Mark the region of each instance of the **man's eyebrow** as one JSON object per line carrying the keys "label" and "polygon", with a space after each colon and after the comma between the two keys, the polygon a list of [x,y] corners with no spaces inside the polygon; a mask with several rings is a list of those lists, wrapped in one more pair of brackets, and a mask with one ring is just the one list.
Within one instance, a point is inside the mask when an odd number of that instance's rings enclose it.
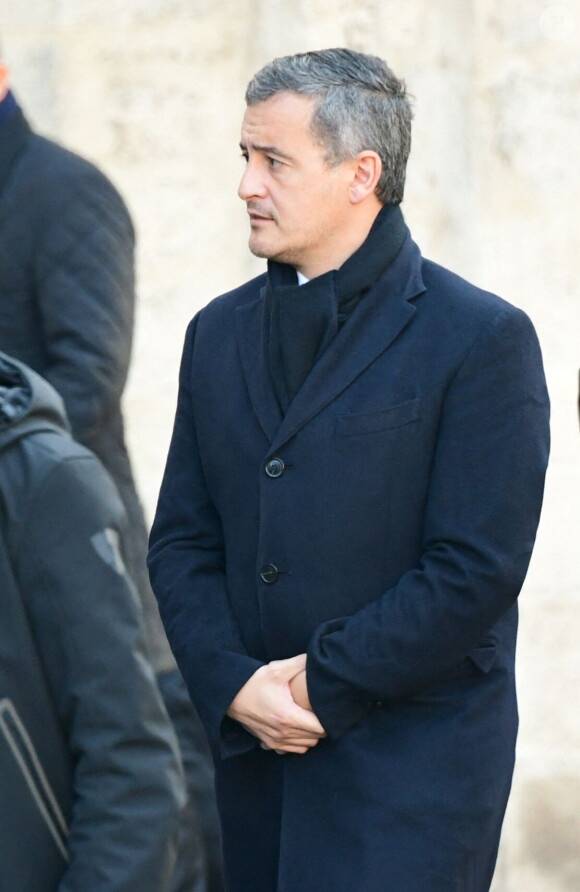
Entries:
{"label": "man's eyebrow", "polygon": [[[276,156],[286,160],[292,160],[292,156],[289,155],[273,145],[268,145],[252,144],[252,149],[262,153]],[[240,143],[240,150],[247,153],[248,147],[244,143]]]}

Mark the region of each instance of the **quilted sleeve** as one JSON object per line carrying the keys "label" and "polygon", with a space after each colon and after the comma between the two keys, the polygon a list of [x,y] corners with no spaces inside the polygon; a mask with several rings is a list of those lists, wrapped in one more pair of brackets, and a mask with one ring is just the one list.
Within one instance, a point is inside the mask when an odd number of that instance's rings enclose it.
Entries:
{"label": "quilted sleeve", "polygon": [[39,315],[47,352],[47,364],[44,374],[63,397],[75,437],[82,442],[88,442],[120,399],[126,380],[130,358],[134,310],[134,231],[127,209],[114,187],[95,167],[71,155],[71,165],[54,186],[50,206],[46,211],[34,264],[34,273]]}

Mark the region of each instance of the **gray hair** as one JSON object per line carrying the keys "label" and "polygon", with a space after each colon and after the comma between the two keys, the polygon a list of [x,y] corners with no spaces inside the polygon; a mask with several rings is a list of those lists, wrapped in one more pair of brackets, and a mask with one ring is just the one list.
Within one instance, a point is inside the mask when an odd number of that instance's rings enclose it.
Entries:
{"label": "gray hair", "polygon": [[376,151],[382,161],[382,170],[376,191],[377,196],[383,204],[399,204],[403,198],[407,160],[410,153],[412,110],[404,81],[398,79],[381,58],[342,48],[309,52],[277,58],[258,71],[248,85],[245,97],[247,105],[253,105],[285,90],[317,98],[310,125],[315,138],[325,147],[327,164],[336,165],[364,150]]}

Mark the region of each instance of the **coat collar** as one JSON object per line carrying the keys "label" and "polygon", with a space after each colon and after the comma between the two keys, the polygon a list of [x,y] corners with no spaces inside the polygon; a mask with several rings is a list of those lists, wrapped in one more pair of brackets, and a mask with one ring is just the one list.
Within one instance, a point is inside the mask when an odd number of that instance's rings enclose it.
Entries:
{"label": "coat collar", "polygon": [[3,122],[0,131],[0,194],[2,193],[10,175],[14,161],[26,142],[32,131],[21,110],[17,108],[11,116]]}
{"label": "coat collar", "polygon": [[266,298],[270,320],[270,332],[269,339],[271,380],[281,408],[285,412],[312,370],[317,360],[329,346],[348,317],[393,261],[399,252],[408,231],[399,205],[388,205],[381,208],[365,240],[341,266],[315,278],[300,287],[297,282],[296,271],[293,267],[270,260],[268,264],[268,283]]}
{"label": "coat collar", "polygon": [[416,308],[409,302],[426,290],[421,275],[421,258],[419,250],[408,233],[398,255],[356,308],[312,370],[283,417],[277,404],[269,374],[267,343],[268,334],[263,290],[258,300],[242,306],[236,311],[237,332],[243,369],[254,410],[271,445],[270,452],[276,451],[334,399],[391,344],[411,319]]}

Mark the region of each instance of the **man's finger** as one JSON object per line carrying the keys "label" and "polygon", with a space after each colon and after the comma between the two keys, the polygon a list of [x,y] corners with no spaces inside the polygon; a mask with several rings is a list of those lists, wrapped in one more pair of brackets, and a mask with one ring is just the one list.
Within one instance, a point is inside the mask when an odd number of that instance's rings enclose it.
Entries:
{"label": "man's finger", "polygon": [[287,717],[291,726],[295,728],[320,737],[326,736],[326,732],[314,713],[299,706],[292,701],[287,710]]}
{"label": "man's finger", "polygon": [[271,670],[277,674],[289,680],[306,668],[306,654],[300,654],[293,657],[282,660],[276,660],[268,664]]}
{"label": "man's finger", "polygon": [[263,744],[262,749],[266,751],[273,752],[280,755],[289,753],[304,754],[308,752],[312,747],[312,746],[301,745],[296,743],[289,743],[281,744],[277,743],[276,745],[270,746]]}

